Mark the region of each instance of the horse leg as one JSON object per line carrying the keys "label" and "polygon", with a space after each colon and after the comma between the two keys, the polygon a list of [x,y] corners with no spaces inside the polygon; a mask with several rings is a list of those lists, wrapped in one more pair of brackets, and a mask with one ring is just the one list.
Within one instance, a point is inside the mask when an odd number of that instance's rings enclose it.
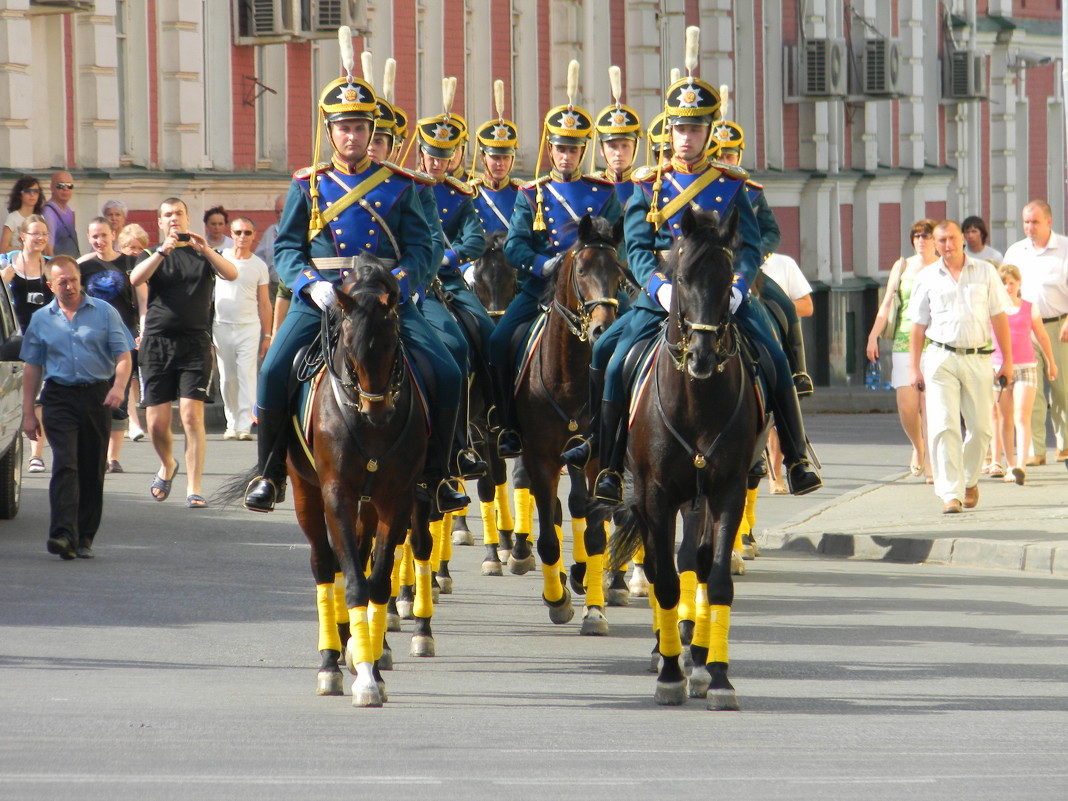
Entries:
{"label": "horse leg", "polygon": [[710,685],[706,696],[708,710],[739,710],[739,706],[735,691],[727,676],[729,657],[728,649],[731,606],[733,602],[734,590],[730,567],[734,533],[744,512],[744,497],[741,491],[735,492],[725,491],[716,501],[722,508],[714,510],[714,553],[707,586],[710,611],[709,643],[706,664],[710,679]]}
{"label": "horse leg", "polygon": [[415,598],[415,586],[416,580],[415,575],[413,553],[411,542],[411,531],[403,546],[404,552],[400,567],[399,576],[400,587],[398,591],[396,603],[398,614],[402,620],[413,620],[413,609]]}
{"label": "horse leg", "polygon": [[685,702],[687,681],[679,660],[682,649],[678,626],[678,608],[680,596],[679,577],[674,564],[674,526],[676,510],[667,508],[663,499],[655,495],[646,499],[645,514],[641,516],[648,526],[647,543],[651,538],[656,567],[654,590],[658,608],[660,667],[654,699],[660,705],[680,705]]}
{"label": "horse leg", "polygon": [[452,541],[448,533],[451,527],[451,513],[446,513],[441,522],[440,537],[436,538],[440,546],[440,555],[435,571],[435,578],[441,594],[453,594],[453,580],[449,571],[449,563],[452,557]]}
{"label": "horse leg", "polygon": [[465,507],[461,510],[451,514],[451,518],[449,530],[451,533],[451,545],[469,546],[473,545],[473,538],[467,523],[467,514],[470,507]]}
{"label": "horse leg", "polygon": [[506,465],[504,460],[497,459],[492,465],[494,483],[494,502],[496,510],[496,530],[499,538],[498,555],[503,564],[507,562],[513,548],[515,523],[512,514],[508,491]]}
{"label": "horse leg", "polygon": [[[440,567],[444,520],[440,513],[434,512],[428,524],[428,529],[432,545],[429,560],[432,571],[431,578],[431,584],[432,602],[437,603],[441,597],[440,585],[435,577]],[[418,570],[417,572],[416,591],[417,599],[421,585],[418,579]]]}
{"label": "horse leg", "polygon": [[416,590],[413,611],[415,625],[410,646],[410,655],[417,657],[435,657],[435,645],[431,628],[431,620],[433,613],[433,605],[431,557],[433,543],[429,528],[430,508],[429,502],[416,500],[412,517],[411,548],[414,559]]}
{"label": "horse leg", "polygon": [[405,551],[403,542],[395,547],[393,566],[391,573],[391,589],[390,596],[387,606],[387,631],[398,633],[401,629],[401,619],[397,605],[397,599],[400,589],[401,571],[405,556]]}
{"label": "horse leg", "polygon": [[[565,585],[566,575],[563,571],[560,527],[556,524],[558,477],[558,467],[541,464],[537,470],[531,472],[531,489],[538,507],[539,535],[537,543],[538,553],[542,563],[543,585],[543,601],[549,609],[549,617],[552,623],[563,624],[568,622],[575,616],[570,593]],[[529,452],[529,448],[524,454],[524,460]]]}
{"label": "horse leg", "polygon": [[649,593],[649,582],[644,569],[645,553],[644,547],[639,547],[632,558],[633,570],[630,580],[627,585],[630,594],[635,597],[648,597]]}
{"label": "horse leg", "polygon": [[696,592],[696,619],[690,651],[695,666],[699,665],[700,669],[694,669],[690,675],[689,692],[689,698],[705,698],[709,687],[711,678],[706,667],[710,640],[711,612],[708,601],[707,584],[699,581]]}
{"label": "horse leg", "polygon": [[509,571],[516,575],[522,575],[533,569],[536,565],[530,540],[533,530],[533,515],[535,499],[530,490],[530,478],[525,463],[525,457],[517,467],[513,471],[515,519],[515,541],[508,560]]}
{"label": "horse leg", "polygon": [[683,537],[678,551],[677,560],[680,584],[679,623],[680,639],[683,647],[682,654],[683,667],[688,676],[692,674],[694,662],[690,651],[696,618],[697,556],[697,542],[701,534],[701,527],[705,522],[703,498],[697,503],[693,504],[683,515]]}
{"label": "horse leg", "polygon": [[760,481],[759,475],[755,480],[751,477],[747,487],[744,517],[748,526],[749,533],[747,537],[743,537],[743,544],[742,555],[745,560],[753,560],[761,554],[755,537],[756,525],[755,510]]}

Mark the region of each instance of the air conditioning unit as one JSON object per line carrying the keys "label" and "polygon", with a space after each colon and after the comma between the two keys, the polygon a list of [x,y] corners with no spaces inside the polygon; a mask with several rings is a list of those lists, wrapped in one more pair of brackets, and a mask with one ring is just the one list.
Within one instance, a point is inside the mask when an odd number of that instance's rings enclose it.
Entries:
{"label": "air conditioning unit", "polygon": [[818,38],[804,40],[799,51],[800,60],[798,73],[799,77],[798,94],[805,97],[838,97],[847,95],[848,78],[846,45],[843,39]]}
{"label": "air conditioning unit", "polygon": [[347,25],[357,33],[366,33],[369,29],[367,18],[366,0],[310,0],[310,27],[307,32],[309,36],[336,36],[337,30],[341,25]]}
{"label": "air conditioning unit", "polygon": [[295,33],[292,0],[240,0],[235,7],[235,28],[239,43],[269,38],[290,37]]}
{"label": "air conditioning unit", "polygon": [[865,40],[862,61],[861,78],[863,95],[897,95],[901,61],[899,41],[891,39],[879,38]]}
{"label": "air conditioning unit", "polygon": [[985,99],[986,87],[986,57],[969,48],[960,50],[949,50],[943,59],[943,97],[953,100]]}
{"label": "air conditioning unit", "polygon": [[31,14],[65,14],[83,12],[91,12],[95,10],[95,3],[91,0],[31,0],[26,13]]}

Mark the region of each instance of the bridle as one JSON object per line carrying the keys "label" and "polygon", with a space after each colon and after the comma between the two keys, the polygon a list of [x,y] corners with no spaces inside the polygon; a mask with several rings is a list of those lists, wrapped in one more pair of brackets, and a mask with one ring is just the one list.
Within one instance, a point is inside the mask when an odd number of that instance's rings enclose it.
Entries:
{"label": "bridle", "polygon": [[[480,263],[490,254],[494,252],[500,252],[503,260],[503,243],[499,244],[495,244],[487,248],[479,260]],[[502,318],[508,309],[491,310],[486,309],[486,314],[492,319]]]}
{"label": "bridle", "polygon": [[[366,402],[370,404],[387,402],[393,404],[402,387],[405,372],[404,368],[403,343],[398,341],[386,386],[381,392],[372,392],[363,387],[358,376],[358,364],[348,351],[343,354],[344,375],[340,374],[334,362],[334,354],[331,349],[329,315],[324,313],[321,317],[321,336],[326,365],[337,402],[342,407],[352,409],[364,415],[361,402]],[[359,289],[352,294],[382,294],[377,289]],[[397,318],[397,311],[394,307],[388,314],[386,318]]]}
{"label": "bridle", "polygon": [[616,247],[605,240],[585,243],[577,243],[569,252],[569,262],[570,272],[568,280],[580,304],[578,309],[571,309],[564,303],[554,297],[551,306],[563,319],[568,330],[582,342],[589,340],[593,308],[604,305],[618,308],[619,300],[615,297],[598,297],[590,299],[583,298],[580,293],[576,276],[578,255],[587,249],[611,251],[613,261],[623,280],[625,276],[618,260]]}
{"label": "bridle", "polygon": [[[666,348],[676,369],[681,372],[686,372],[691,353],[688,342],[690,333],[695,331],[710,333],[714,338],[714,347],[713,354],[716,359],[716,373],[722,373],[730,360],[740,353],[740,341],[736,327],[729,310],[729,303],[724,309],[722,319],[716,323],[695,322],[688,319],[682,304],[683,296],[681,292],[676,292],[676,326],[678,333],[678,342],[666,341]],[[732,264],[735,254],[727,247],[716,245],[710,249],[723,252]],[[682,256],[682,247],[677,255]]]}

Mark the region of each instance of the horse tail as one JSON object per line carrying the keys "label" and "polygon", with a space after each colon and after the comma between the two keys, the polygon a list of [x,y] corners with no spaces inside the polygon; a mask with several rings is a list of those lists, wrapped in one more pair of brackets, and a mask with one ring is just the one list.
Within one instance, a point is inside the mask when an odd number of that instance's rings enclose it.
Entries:
{"label": "horse tail", "polygon": [[226,508],[241,504],[244,499],[249,483],[260,474],[259,466],[254,465],[245,472],[232,476],[209,498],[209,505]]}
{"label": "horse tail", "polygon": [[609,540],[609,569],[613,571],[621,570],[634,555],[643,544],[642,531],[635,513],[630,508],[624,508],[617,511],[614,516],[615,529]]}

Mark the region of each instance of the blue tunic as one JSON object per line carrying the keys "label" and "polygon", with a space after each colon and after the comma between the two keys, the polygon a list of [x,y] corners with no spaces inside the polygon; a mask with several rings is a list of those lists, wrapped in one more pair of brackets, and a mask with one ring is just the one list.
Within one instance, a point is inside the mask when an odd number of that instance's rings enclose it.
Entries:
{"label": "blue tunic", "polygon": [[475,209],[484,231],[487,235],[499,231],[505,231],[509,230],[509,224],[519,193],[520,181],[511,178],[501,189],[495,189],[486,184],[484,177],[476,180],[472,183],[475,193],[473,200]]}

